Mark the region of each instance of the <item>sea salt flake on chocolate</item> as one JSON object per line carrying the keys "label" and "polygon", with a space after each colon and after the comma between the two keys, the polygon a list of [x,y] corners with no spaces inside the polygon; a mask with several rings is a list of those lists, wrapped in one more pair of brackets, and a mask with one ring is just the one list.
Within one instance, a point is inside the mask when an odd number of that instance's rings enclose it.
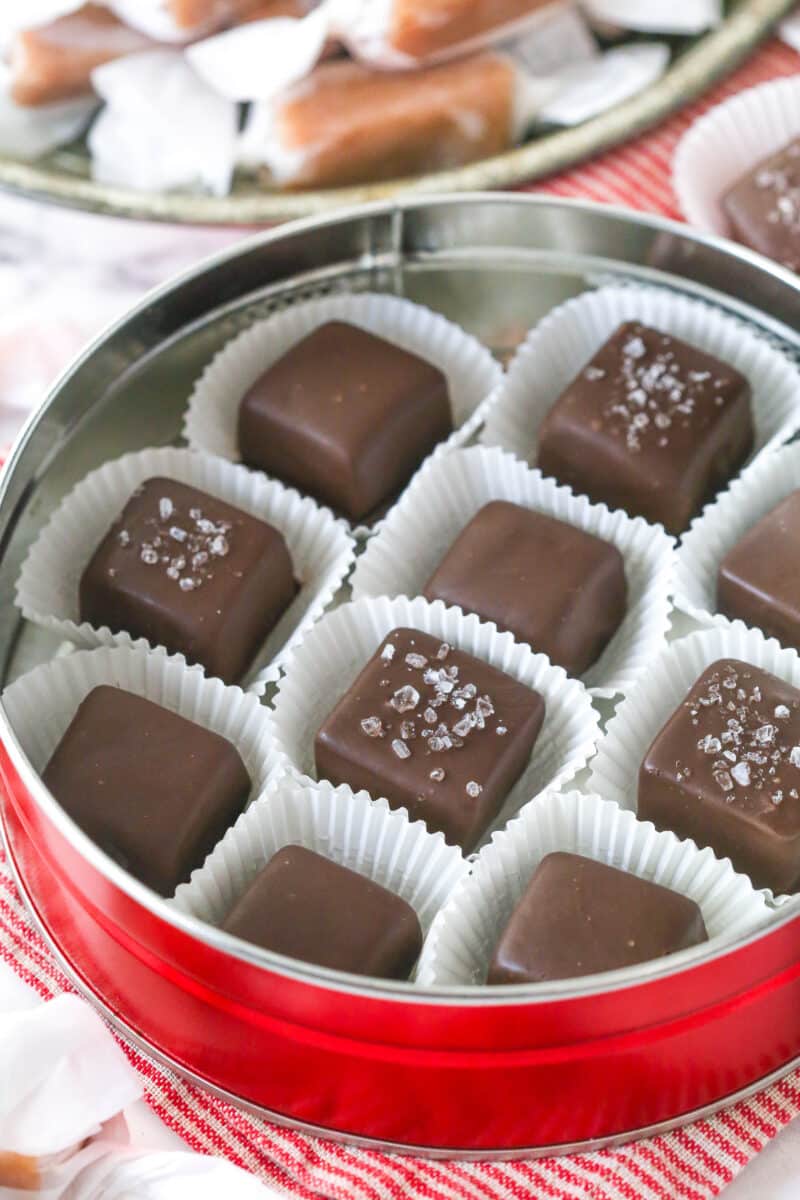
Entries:
{"label": "sea salt flake on chocolate", "polygon": [[774,715],[776,719],[783,720],[790,718],[790,709],[785,705],[778,705],[774,710]]}
{"label": "sea salt flake on chocolate", "polygon": [[408,759],[411,755],[411,751],[405,742],[399,739],[392,740],[392,749],[396,756],[401,759]]}
{"label": "sea salt flake on chocolate", "polygon": [[221,534],[217,534],[209,544],[209,552],[216,557],[225,557],[229,552],[229,545],[228,540]]}
{"label": "sea salt flake on chocolate", "polygon": [[121,530],[118,535],[118,541],[121,546],[126,547],[130,545],[132,540],[130,533],[126,530]]}
{"label": "sea salt flake on chocolate", "polygon": [[743,787],[749,786],[751,781],[751,774],[749,765],[744,762],[740,762],[731,768],[730,774],[736,783]]}
{"label": "sea salt flake on chocolate", "polygon": [[147,565],[157,565],[159,561],[159,556],[156,550],[151,545],[144,545],[141,550],[140,555],[141,561]]}
{"label": "sea salt flake on chocolate", "polygon": [[382,721],[378,716],[372,716],[361,720],[360,725],[363,732],[367,737],[375,738],[384,736]]}
{"label": "sea salt flake on chocolate", "polygon": [[757,729],[755,733],[755,739],[759,744],[766,745],[770,744],[774,741],[777,730],[775,726],[771,724],[764,724]]}
{"label": "sea salt flake on chocolate", "polygon": [[507,735],[508,731],[507,727],[503,725],[498,725],[496,729],[496,734],[501,737]]}
{"label": "sea salt flake on chocolate", "polygon": [[424,720],[429,724],[435,724],[437,720],[437,714],[435,709],[429,706],[425,710],[423,714]]}
{"label": "sea salt flake on chocolate", "polygon": [[734,784],[730,773],[726,770],[714,771],[714,779],[720,788],[725,792],[729,792],[733,790]]}
{"label": "sea salt flake on chocolate", "polygon": [[469,781],[466,785],[465,790],[468,796],[472,798],[477,798],[483,790],[481,785],[474,781]]}
{"label": "sea salt flake on chocolate", "polygon": [[397,711],[401,713],[413,710],[417,707],[420,699],[420,694],[415,688],[410,685],[405,685],[395,691],[389,703]]}
{"label": "sea salt flake on chocolate", "polygon": [[159,515],[163,521],[167,521],[173,515],[174,507],[172,500],[167,497],[162,497],[159,501]]}
{"label": "sea salt flake on chocolate", "polygon": [[424,669],[427,665],[428,661],[426,657],[417,653],[407,653],[404,662],[410,667],[414,669]]}
{"label": "sea salt flake on chocolate", "polygon": [[194,590],[200,586],[199,580],[193,577],[187,577],[185,576],[180,579],[179,586],[183,592],[188,592]]}
{"label": "sea salt flake on chocolate", "polygon": [[800,746],[793,746],[790,752],[789,759],[792,766],[796,767],[800,767]]}
{"label": "sea salt flake on chocolate", "polygon": [[388,642],[384,647],[381,653],[381,658],[383,662],[387,663],[392,661],[394,657],[396,649],[394,645]]}
{"label": "sea salt flake on chocolate", "polygon": [[446,777],[446,773],[444,769],[440,767],[435,767],[430,773],[429,778],[435,782],[443,782]]}
{"label": "sea salt flake on chocolate", "polygon": [[707,735],[697,743],[699,749],[706,754],[717,755],[721,749],[721,743],[719,739],[710,735]]}
{"label": "sea salt flake on chocolate", "polygon": [[474,718],[471,714],[467,714],[458,721],[453,727],[453,732],[457,737],[464,738],[470,733],[475,723]]}
{"label": "sea salt flake on chocolate", "polygon": [[414,723],[410,721],[405,721],[401,723],[400,730],[400,735],[403,740],[410,740],[416,737],[416,729]]}
{"label": "sea salt flake on chocolate", "polygon": [[449,644],[444,641],[439,647],[436,654],[436,658],[441,661],[446,659],[450,652],[451,648]]}

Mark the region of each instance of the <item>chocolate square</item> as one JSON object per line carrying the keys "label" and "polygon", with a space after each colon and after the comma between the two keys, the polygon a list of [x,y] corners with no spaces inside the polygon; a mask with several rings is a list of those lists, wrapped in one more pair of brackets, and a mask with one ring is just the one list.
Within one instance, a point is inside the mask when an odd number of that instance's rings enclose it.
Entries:
{"label": "chocolate square", "polygon": [[529,983],[580,977],[653,960],[708,940],[700,907],[692,900],[667,888],[592,859],[568,852],[554,852],[542,859],[516,907],[493,954],[488,973],[488,984]]}
{"label": "chocolate square", "polygon": [[114,632],[124,631],[184,656],[230,684],[244,675],[261,645],[297,592],[291,560],[283,535],[269,524],[191,486],[164,478],[153,478],[140,485],[95,552],[80,581],[80,618],[97,627],[107,626]]}
{"label": "chocolate square", "polygon": [[725,659],[711,664],[650,746],[639,772],[638,815],[712,850],[720,857],[729,857],[736,869],[749,874],[755,885],[781,892],[794,891],[800,884],[800,691],[769,673],[744,662]]}
{"label": "chocolate square", "polygon": [[722,198],[722,207],[729,220],[733,238],[796,272],[800,270],[800,138],[796,138],[774,155],[765,159],[734,184]]}
{"label": "chocolate square", "polygon": [[407,979],[422,949],[422,934],[419,921],[412,907],[400,897],[362,875],[305,848],[289,844],[275,854],[257,876],[224,922],[223,928],[238,937],[272,951],[335,970],[390,979]]}
{"label": "chocolate square", "polygon": [[725,615],[757,627],[787,646],[800,648],[800,489],[790,494],[751,528],[721,560],[718,577],[718,609]]}
{"label": "chocolate square", "polygon": [[598,658],[625,617],[627,592],[624,560],[616,546],[557,519],[506,501],[493,501],[482,508],[464,529],[422,591],[424,596],[477,613],[483,620],[493,622],[574,675],[580,675]]}
{"label": "chocolate square", "polygon": [[72,819],[100,847],[140,881],[167,897],[199,866],[245,807],[251,788],[251,780],[236,748],[222,737],[142,697],[104,684],[93,689],[84,699],[44,771],[42,780]]}
{"label": "chocolate square", "polygon": [[544,719],[546,705],[541,695],[489,664],[416,629],[398,629],[390,633],[319,730],[315,740],[317,777],[386,798],[392,807],[407,809],[412,819],[422,819],[432,832],[442,831],[447,841],[470,851],[497,816],[507,795],[526,767]]}
{"label": "chocolate square", "polygon": [[662,524],[672,534],[681,534],[707,501],[728,482],[749,455],[754,443],[750,386],[746,378],[729,365],[673,337],[632,321],[616,331],[554,404],[540,430],[538,464],[541,470],[594,500]]}
{"label": "chocolate square", "polygon": [[243,398],[239,413],[238,442],[243,461],[307,492],[353,520],[364,519],[397,493],[439,442],[449,437],[453,427],[446,376],[429,362],[357,327],[336,321],[321,326],[295,346],[260,377]]}

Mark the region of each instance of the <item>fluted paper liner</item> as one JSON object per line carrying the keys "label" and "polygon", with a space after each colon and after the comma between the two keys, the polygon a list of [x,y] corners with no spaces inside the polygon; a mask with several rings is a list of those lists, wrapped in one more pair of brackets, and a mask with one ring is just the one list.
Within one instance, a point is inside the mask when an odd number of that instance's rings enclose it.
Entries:
{"label": "fluted paper liner", "polygon": [[720,201],[731,187],[760,163],[800,136],[800,77],[793,76],[752,87],[716,106],[693,124],[678,144],[673,165],[673,184],[682,212],[690,224],[705,232],[721,236],[730,236],[729,222]]}
{"label": "fluted paper liner", "polygon": [[[418,968],[418,982],[427,986],[483,984],[493,950],[538,864],[547,854],[557,851],[576,853],[627,871],[693,899],[701,909],[710,942],[668,957],[675,966],[752,931],[770,919],[770,909],[745,876],[735,872],[729,862],[718,860],[710,849],[699,850],[694,842],[681,840],[672,833],[656,831],[655,827],[596,795],[587,795],[572,791],[562,795],[546,793],[531,803],[482,851],[471,875],[460,882],[432,925]],[[642,968],[636,966],[585,978],[582,982],[607,981],[607,986]]]}
{"label": "fluted paper liner", "polygon": [[[737,621],[725,626],[694,633],[673,643],[665,652],[651,663],[646,674],[619,707],[609,724],[591,766],[588,789],[628,810],[636,811],[639,769],[652,741],[684,700],[690,689],[708,666],[721,659],[732,658],[749,663],[781,678],[796,688],[800,688],[800,656],[795,650],[782,648],[775,639],[766,639],[762,633]],[[759,889],[771,901],[772,893],[767,889]]]}
{"label": "fluted paper liner", "polygon": [[354,556],[354,544],[344,524],[310,499],[258,473],[208,455],[170,447],[137,451],[108,463],[87,475],[61,503],[30,549],[17,582],[16,603],[26,618],[81,646],[122,645],[148,646],[147,640],[80,621],[78,591],[80,578],[94,551],[137,487],[149,478],[162,476],[192,485],[273,525],[286,539],[300,591],[264,642],[243,682],[260,690],[279,674],[281,662],[325,610],[346,577]]}
{"label": "fluted paper liner", "polygon": [[353,598],[386,595],[417,596],[463,529],[484,505],[498,498],[539,511],[599,537],[616,546],[623,555],[628,586],[627,613],[621,625],[597,661],[582,676],[584,684],[596,697],[610,697],[628,691],[654,654],[663,648],[669,623],[669,593],[675,541],[643,520],[590,502],[496,448],[473,447],[436,459],[423,469],[359,559],[351,581]]}
{"label": "fluted paper liner", "polygon": [[270,752],[270,735],[268,714],[255,695],[205,676],[201,668],[187,666],[182,656],[172,656],[142,648],[123,646],[84,650],[58,657],[26,673],[3,691],[2,703],[11,726],[35,769],[42,773],[84,698],[97,686],[109,685],[134,693],[226,738],[237,748],[252,780],[251,801],[264,790],[274,765]]}
{"label": "fluted paper liner", "polygon": [[441,834],[431,835],[420,821],[411,822],[405,812],[391,812],[385,802],[373,802],[364,791],[354,794],[350,789],[321,784],[309,787],[287,775],[274,778],[266,791],[239,819],[188,883],[180,886],[174,900],[176,907],[214,925],[221,923],[258,873],[274,854],[288,844],[301,845],[364,875],[405,899],[416,911],[425,933],[437,913],[468,868],[457,847],[448,846]]}
{"label": "fluted paper liner", "polygon": [[527,767],[511,791],[493,827],[499,827],[528,800],[546,787],[556,788],[570,781],[586,764],[597,743],[599,718],[583,685],[549,662],[548,658],[515,641],[510,633],[499,633],[494,625],[481,623],[476,615],[466,615],[459,609],[417,599],[381,597],[349,603],[326,615],[287,662],[274,704],[272,724],[276,761],[304,783],[316,781],[313,740],[323,722],[389,633],[400,626],[424,631],[493,665],[542,695],[546,705],[545,719]]}
{"label": "fluted paper liner", "polygon": [[694,521],[679,550],[673,580],[673,600],[680,610],[706,626],[724,626],[732,622],[717,610],[717,582],[721,561],[746,533],[785,498],[800,487],[800,443],[778,449],[774,454],[753,464]]}
{"label": "fluted paper liner", "polygon": [[[243,396],[258,377],[319,326],[331,321],[342,321],[359,327],[429,361],[442,370],[448,379],[454,433],[437,447],[434,454],[469,441],[479,429],[502,378],[502,369],[487,349],[458,326],[418,304],[389,295],[367,293],[325,297],[299,303],[263,320],[233,339],[211,361],[195,385],[185,419],[184,432],[190,446],[235,462],[240,460],[237,436],[238,410]],[[358,526],[359,533],[370,532],[368,527]]]}
{"label": "fluted paper liner", "polygon": [[583,294],[559,306],[533,329],[510,365],[505,380],[489,412],[481,442],[502,447],[536,466],[540,427],[555,401],[622,323],[635,320],[683,340],[731,365],[747,377],[751,385],[755,440],[752,457],[789,439],[800,425],[800,373],[794,364],[744,323],[707,304],[662,288],[607,286]]}

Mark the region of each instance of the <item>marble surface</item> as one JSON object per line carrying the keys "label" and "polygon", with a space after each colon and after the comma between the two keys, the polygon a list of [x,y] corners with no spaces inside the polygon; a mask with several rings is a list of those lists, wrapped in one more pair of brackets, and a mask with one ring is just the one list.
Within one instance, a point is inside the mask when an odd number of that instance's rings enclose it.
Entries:
{"label": "marble surface", "polygon": [[[130,223],[52,208],[0,195],[0,445],[7,445],[61,370],[84,345],[148,291],[205,256],[246,236],[241,230],[210,230]],[[725,1192],[725,1200],[795,1200],[800,1194],[800,1119],[778,1136]],[[136,1143],[157,1148],[174,1146],[176,1140],[141,1103],[132,1114]]]}

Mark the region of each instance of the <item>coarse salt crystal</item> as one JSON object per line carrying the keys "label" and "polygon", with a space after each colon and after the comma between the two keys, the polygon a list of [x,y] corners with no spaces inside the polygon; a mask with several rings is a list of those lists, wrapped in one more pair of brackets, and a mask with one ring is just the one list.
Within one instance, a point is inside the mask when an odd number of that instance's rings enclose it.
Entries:
{"label": "coarse salt crystal", "polygon": [[743,787],[747,787],[750,783],[751,779],[750,768],[747,763],[740,762],[731,768],[730,774],[737,784]]}
{"label": "coarse salt crystal", "polygon": [[395,691],[389,703],[397,711],[401,713],[415,709],[419,703],[420,695],[418,691],[410,685],[406,685]]}
{"label": "coarse salt crystal", "polygon": [[392,740],[392,749],[396,756],[401,759],[408,759],[411,755],[411,751],[405,742],[399,739]]}
{"label": "coarse salt crystal", "polygon": [[408,653],[405,657],[405,663],[410,667],[416,669],[424,669],[427,665],[428,660],[425,656],[415,653]]}
{"label": "coarse salt crystal", "polygon": [[375,715],[362,720],[360,723],[361,730],[367,737],[375,738],[383,736],[383,728],[381,719]]}
{"label": "coarse salt crystal", "polygon": [[465,790],[468,796],[472,798],[477,798],[483,790],[481,785],[474,781],[469,781],[466,785]]}

